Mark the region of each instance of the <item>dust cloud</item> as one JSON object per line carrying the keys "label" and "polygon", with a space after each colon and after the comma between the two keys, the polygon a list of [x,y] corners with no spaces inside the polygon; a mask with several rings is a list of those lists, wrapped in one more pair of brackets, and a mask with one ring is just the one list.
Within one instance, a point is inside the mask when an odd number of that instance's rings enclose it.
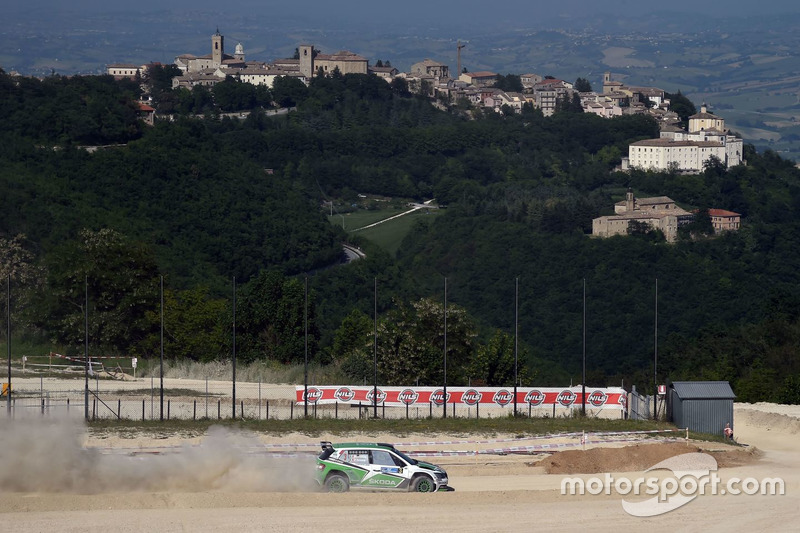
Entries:
{"label": "dust cloud", "polygon": [[211,427],[200,445],[176,447],[154,454],[147,453],[135,454],[87,448],[82,445],[87,431],[83,423],[71,420],[23,418],[0,420],[0,492],[60,492],[90,494],[104,492],[175,491],[264,492],[311,491],[318,487],[313,479],[314,465],[313,456],[277,457],[263,453],[264,446],[254,435],[221,427]]}

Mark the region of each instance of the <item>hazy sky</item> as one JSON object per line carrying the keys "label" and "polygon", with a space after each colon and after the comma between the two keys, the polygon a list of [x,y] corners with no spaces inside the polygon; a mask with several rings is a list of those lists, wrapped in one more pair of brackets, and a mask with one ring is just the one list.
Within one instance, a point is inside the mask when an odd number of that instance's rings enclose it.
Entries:
{"label": "hazy sky", "polygon": [[216,0],[35,0],[31,2],[12,0],[11,5],[4,8],[6,13],[37,8],[86,12],[184,10],[190,13],[198,11],[221,11],[252,16],[279,23],[281,19],[315,21],[319,24],[346,24],[347,19],[359,24],[381,24],[391,29],[394,25],[414,25],[422,27],[449,27],[463,25],[479,25],[484,21],[488,23],[509,22],[519,25],[540,25],[571,18],[598,15],[627,17],[664,12],[681,12],[687,15],[748,17],[784,13],[800,13],[796,0],[669,0],[662,1],[644,0],[505,0],[498,2],[483,0],[405,0],[394,2],[376,2],[372,0],[307,0],[303,1],[245,0],[228,1]]}

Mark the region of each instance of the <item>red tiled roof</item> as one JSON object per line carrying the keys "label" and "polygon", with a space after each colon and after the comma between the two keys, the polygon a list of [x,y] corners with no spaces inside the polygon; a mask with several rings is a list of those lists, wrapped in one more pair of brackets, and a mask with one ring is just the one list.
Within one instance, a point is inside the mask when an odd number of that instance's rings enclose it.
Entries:
{"label": "red tiled roof", "polygon": [[710,216],[729,217],[733,217],[742,216],[738,213],[737,213],[721,209],[708,209],[709,215]]}
{"label": "red tiled roof", "polygon": [[146,104],[142,103],[138,102],[140,103],[137,103],[140,111],[149,112],[155,112],[154,108]]}

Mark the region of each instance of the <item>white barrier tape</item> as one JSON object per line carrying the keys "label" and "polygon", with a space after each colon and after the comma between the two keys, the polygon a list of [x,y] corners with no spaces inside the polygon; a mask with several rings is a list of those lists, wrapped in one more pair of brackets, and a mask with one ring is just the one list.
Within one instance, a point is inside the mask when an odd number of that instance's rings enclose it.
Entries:
{"label": "white barrier tape", "polygon": [[[522,442],[531,440],[550,439],[567,437],[580,435],[580,433],[567,433],[563,434],[534,436],[519,438],[492,439],[484,440],[463,440],[441,441],[430,441],[402,442],[392,443],[394,447],[411,446],[427,446],[450,445],[473,444],[490,444],[508,442]],[[269,448],[320,448],[320,443],[311,444],[307,443],[281,443],[277,444],[266,444],[265,446]]]}
{"label": "white barrier tape", "polygon": [[[68,356],[51,352],[48,356],[53,357],[61,358],[73,361],[78,361],[80,362],[85,361],[85,357],[81,356]],[[90,355],[89,359],[93,360],[120,359],[128,359],[128,356],[94,356]],[[47,356],[30,356],[33,357],[49,357]]]}
{"label": "white barrier tape", "polygon": [[679,432],[683,432],[686,430],[682,428],[677,428],[675,429],[652,430],[632,431],[622,431],[596,432],[586,433],[586,435],[602,436],[607,435],[615,435],[638,434],[649,434],[662,433]]}
{"label": "white barrier tape", "polygon": [[[392,443],[396,447],[404,447],[452,445],[475,444],[489,444],[511,442],[523,442],[533,440],[543,440],[576,437],[580,437],[585,434],[581,432],[573,432],[569,433],[563,433],[499,439],[471,440],[453,440],[402,442]],[[652,434],[670,432],[685,431],[682,429],[666,429],[661,430],[622,431],[610,432],[597,432],[585,433],[587,439],[590,437],[603,436],[646,434]],[[277,443],[275,444],[264,444],[268,448],[319,448],[319,443]]]}

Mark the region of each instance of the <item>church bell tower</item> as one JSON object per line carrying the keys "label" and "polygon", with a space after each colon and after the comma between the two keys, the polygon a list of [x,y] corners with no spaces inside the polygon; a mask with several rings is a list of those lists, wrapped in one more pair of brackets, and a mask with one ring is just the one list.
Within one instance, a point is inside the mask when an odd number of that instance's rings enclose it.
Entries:
{"label": "church bell tower", "polygon": [[219,33],[218,27],[216,33],[212,37],[212,63],[214,68],[219,67],[222,63],[224,55],[224,36]]}

